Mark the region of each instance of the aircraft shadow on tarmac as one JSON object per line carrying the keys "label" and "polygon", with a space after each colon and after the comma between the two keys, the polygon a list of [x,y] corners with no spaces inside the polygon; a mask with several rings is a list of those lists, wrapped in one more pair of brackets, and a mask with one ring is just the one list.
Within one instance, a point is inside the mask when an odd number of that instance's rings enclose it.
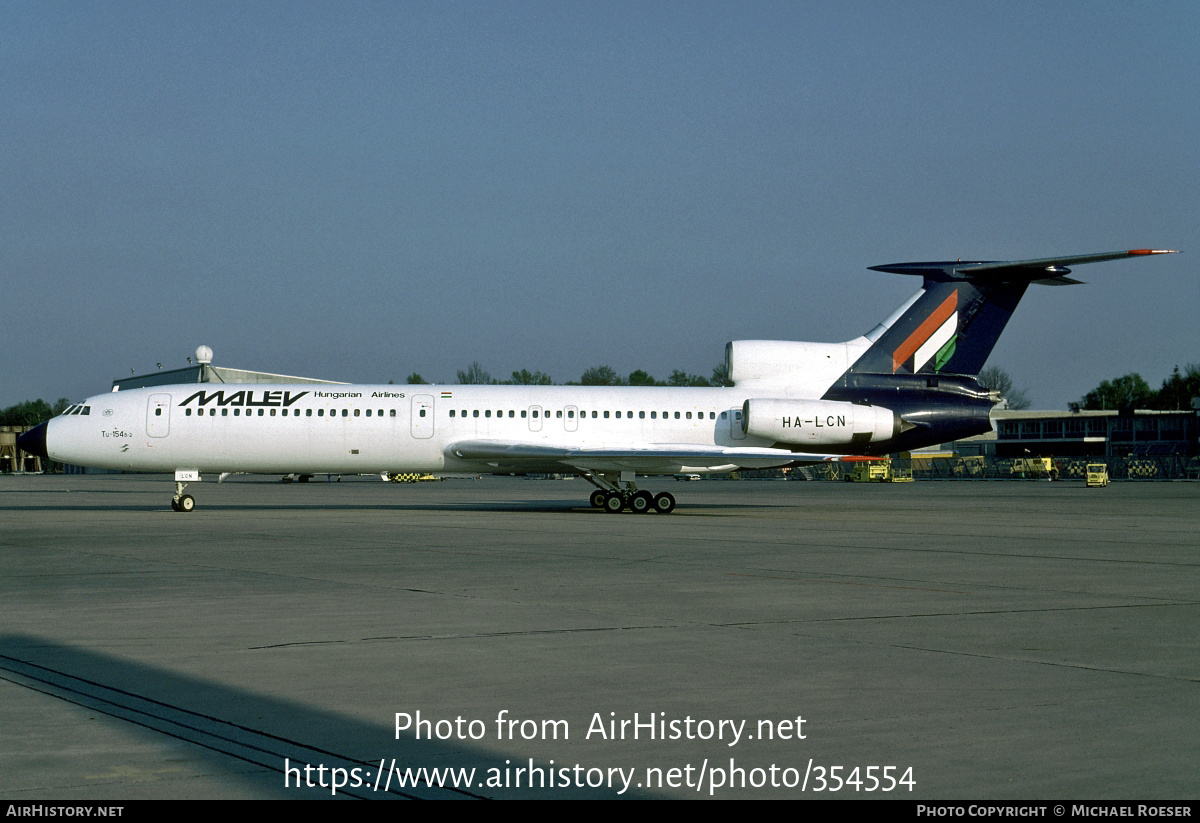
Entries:
{"label": "aircraft shadow on tarmac", "polygon": [[[311,706],[267,696],[33,636],[0,634],[0,678],[97,713],[125,733],[136,731],[153,738],[187,742],[204,769],[224,772],[228,781],[244,783],[264,797],[295,798],[330,798],[333,769],[343,769],[348,782],[335,796],[365,799],[481,799],[506,796],[510,790],[483,786],[491,769],[504,776],[529,763],[529,757],[515,752],[505,758],[455,741],[416,740],[407,732],[398,740],[393,727],[367,723]],[[399,789],[395,777],[388,791],[383,779],[374,787],[382,756],[385,775],[390,768],[475,768],[475,787],[447,788],[424,785]],[[613,798],[612,788],[535,788],[521,793],[533,797]],[[295,787],[311,763],[310,781],[319,782],[318,764],[325,765],[324,788]],[[114,778],[101,775],[96,785],[99,796],[111,796]],[[41,776],[35,789],[53,796],[54,776]],[[284,760],[297,769],[290,789],[284,786]],[[122,783],[125,799],[136,799],[137,780]],[[122,763],[90,764],[102,773],[107,765],[119,775]],[[38,757],[53,764],[52,740]],[[67,773],[72,791],[80,789],[79,774]],[[623,797],[652,797],[650,793],[631,788]],[[535,765],[548,772],[559,767],[536,761]],[[60,743],[71,739],[70,729],[64,731]],[[245,763],[260,765],[264,771],[246,768]],[[360,785],[350,785],[357,773]]]}

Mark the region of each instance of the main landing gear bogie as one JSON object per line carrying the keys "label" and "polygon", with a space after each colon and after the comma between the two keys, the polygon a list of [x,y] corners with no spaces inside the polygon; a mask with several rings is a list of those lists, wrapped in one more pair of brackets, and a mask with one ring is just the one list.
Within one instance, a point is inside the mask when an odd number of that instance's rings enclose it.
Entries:
{"label": "main landing gear bogie", "polygon": [[599,508],[609,513],[618,513],[626,511],[641,515],[653,511],[663,514],[671,513],[676,505],[675,498],[670,493],[664,492],[653,494],[647,491],[625,492],[597,490],[590,495],[589,501],[594,508]]}

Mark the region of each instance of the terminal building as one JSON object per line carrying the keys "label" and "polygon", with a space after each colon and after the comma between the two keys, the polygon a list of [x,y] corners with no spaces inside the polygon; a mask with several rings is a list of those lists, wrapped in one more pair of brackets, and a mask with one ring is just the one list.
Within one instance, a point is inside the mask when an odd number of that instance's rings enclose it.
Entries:
{"label": "terminal building", "polygon": [[952,444],[952,449],[960,455],[983,455],[1002,459],[1029,456],[1119,458],[1164,455],[1196,456],[1200,451],[1200,415],[1197,409],[1168,411],[1138,409],[1118,411],[994,411],[992,417],[996,429],[991,433]]}

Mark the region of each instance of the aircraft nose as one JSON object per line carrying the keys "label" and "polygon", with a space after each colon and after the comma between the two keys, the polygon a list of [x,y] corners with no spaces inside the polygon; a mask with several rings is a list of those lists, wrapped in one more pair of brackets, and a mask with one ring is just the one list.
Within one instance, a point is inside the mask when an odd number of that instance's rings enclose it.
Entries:
{"label": "aircraft nose", "polygon": [[44,422],[21,434],[17,439],[17,444],[19,448],[29,454],[35,455],[44,459],[48,458],[46,439],[48,422]]}

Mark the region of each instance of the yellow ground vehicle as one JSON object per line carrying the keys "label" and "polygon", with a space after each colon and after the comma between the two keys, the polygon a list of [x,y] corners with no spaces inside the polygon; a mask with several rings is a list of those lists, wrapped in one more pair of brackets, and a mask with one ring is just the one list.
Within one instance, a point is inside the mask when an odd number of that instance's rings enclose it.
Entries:
{"label": "yellow ground vehicle", "polygon": [[1086,473],[1086,487],[1103,487],[1108,484],[1109,478],[1107,468],[1107,464],[1101,463],[1088,463]]}
{"label": "yellow ground vehicle", "polygon": [[912,482],[912,475],[911,470],[894,469],[890,458],[883,458],[854,457],[855,458],[843,458],[841,462],[844,468],[844,479],[849,482]]}

